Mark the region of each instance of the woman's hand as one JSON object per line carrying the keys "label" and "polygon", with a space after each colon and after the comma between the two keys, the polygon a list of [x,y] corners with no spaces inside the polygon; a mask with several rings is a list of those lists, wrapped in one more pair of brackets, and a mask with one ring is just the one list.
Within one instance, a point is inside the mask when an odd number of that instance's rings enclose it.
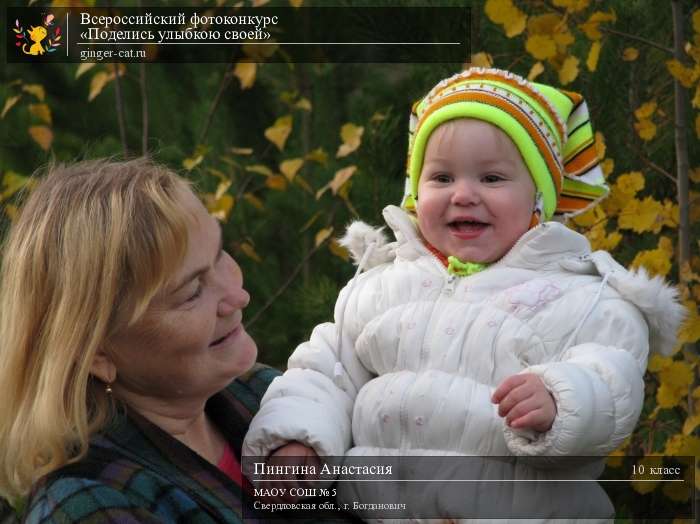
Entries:
{"label": "woman's hand", "polygon": [[551,428],[557,411],[554,399],[537,375],[525,373],[511,376],[507,378],[501,383],[493,394],[491,399],[493,403],[498,405],[498,415],[506,418],[506,422],[510,427],[519,429],[530,428],[540,432],[546,432]]}
{"label": "woman's hand", "polygon": [[298,442],[291,442],[276,449],[269,457],[266,466],[303,466],[316,473],[285,474],[267,476],[265,481],[259,483],[259,488],[285,490],[278,495],[265,498],[273,502],[293,502],[303,497],[297,492],[301,488],[309,487],[307,482],[298,482],[318,479],[321,466],[321,460],[313,449]]}

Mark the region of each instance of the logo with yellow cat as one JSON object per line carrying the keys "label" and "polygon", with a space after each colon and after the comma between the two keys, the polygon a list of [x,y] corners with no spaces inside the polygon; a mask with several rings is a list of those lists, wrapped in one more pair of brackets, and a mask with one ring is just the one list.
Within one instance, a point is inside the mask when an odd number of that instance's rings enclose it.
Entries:
{"label": "logo with yellow cat", "polygon": [[61,45],[60,39],[62,38],[60,26],[54,26],[54,14],[49,14],[42,18],[41,24],[34,26],[30,25],[26,30],[16,18],[15,25],[12,29],[16,37],[16,47],[24,54],[38,56],[55,52]]}

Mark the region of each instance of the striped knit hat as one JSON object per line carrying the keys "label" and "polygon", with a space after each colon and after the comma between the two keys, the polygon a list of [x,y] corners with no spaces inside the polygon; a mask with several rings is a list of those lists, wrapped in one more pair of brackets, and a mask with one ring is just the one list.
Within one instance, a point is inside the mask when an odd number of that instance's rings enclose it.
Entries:
{"label": "striped knit hat", "polygon": [[423,99],[414,104],[410,123],[406,188],[402,207],[414,213],[420,175],[428,140],[433,131],[444,122],[460,118],[472,118],[482,120],[498,127],[508,135],[517,147],[532,177],[541,199],[541,221],[549,220],[556,214],[566,218],[584,212],[607,195],[608,189],[599,165],[587,105],[581,95],[541,84],[533,83],[513,73],[491,68],[471,68],[438,83]]}

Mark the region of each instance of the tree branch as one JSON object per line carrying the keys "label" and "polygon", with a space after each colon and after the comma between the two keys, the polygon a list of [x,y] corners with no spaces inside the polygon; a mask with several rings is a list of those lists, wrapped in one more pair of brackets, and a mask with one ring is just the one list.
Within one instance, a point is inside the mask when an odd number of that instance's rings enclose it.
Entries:
{"label": "tree branch", "polygon": [[144,63],[139,63],[139,79],[141,96],[142,120],[142,156],[148,156],[148,128],[149,124],[148,111],[148,102],[146,84],[146,69]]}
{"label": "tree branch", "polygon": [[198,144],[202,144],[207,134],[213,118],[213,116],[220,102],[222,96],[232,79],[232,72],[230,66],[226,65],[226,70],[223,76],[216,95],[211,104],[203,127],[198,139]]}
{"label": "tree branch", "polygon": [[125,158],[129,155],[126,133],[126,127],[124,111],[124,104],[119,71],[119,64],[113,63],[112,65],[114,70],[115,78],[115,93],[117,117],[120,134],[121,143],[122,143],[123,154]]}
{"label": "tree branch", "polygon": [[328,238],[317,246],[313,247],[302,259],[292,272],[285,282],[280,287],[256,313],[244,326],[247,331],[262,315],[284,292],[295,279],[300,272],[311,257],[326,243]]}
{"label": "tree branch", "polygon": [[674,52],[672,48],[667,48],[662,45],[652,41],[645,38],[612,29],[605,27],[599,27],[599,30],[602,32],[620,36],[624,38],[646,44],[647,45],[661,50],[668,54],[673,55]]}

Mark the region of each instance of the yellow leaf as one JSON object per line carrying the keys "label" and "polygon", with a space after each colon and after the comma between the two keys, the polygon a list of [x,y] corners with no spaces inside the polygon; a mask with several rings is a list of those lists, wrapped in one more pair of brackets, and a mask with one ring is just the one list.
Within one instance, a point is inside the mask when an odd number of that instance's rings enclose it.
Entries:
{"label": "yellow leaf", "polygon": [[239,80],[242,91],[251,88],[255,82],[257,66],[256,62],[243,62],[239,61],[235,66],[233,73]]}
{"label": "yellow leaf", "polygon": [[365,128],[351,123],[347,123],[342,126],[340,133],[343,142],[337,151],[336,158],[341,158],[346,156],[358,149],[361,143],[361,138]]}
{"label": "yellow leaf", "polygon": [[33,140],[44,150],[46,151],[50,149],[53,139],[53,133],[49,127],[45,126],[29,126],[28,131]]}
{"label": "yellow leaf", "polygon": [[231,146],[230,151],[233,153],[239,155],[250,155],[254,152],[252,148],[232,147]]}
{"label": "yellow leaf", "polygon": [[528,80],[533,81],[542,73],[544,72],[544,67],[542,63],[543,62],[538,61],[531,67],[530,71],[527,76]]}
{"label": "yellow leaf", "polygon": [[31,94],[41,101],[43,102],[45,99],[45,90],[43,86],[39,84],[26,84],[21,87],[23,91]]}
{"label": "yellow leaf", "polygon": [[259,164],[248,166],[244,167],[247,171],[263,175],[269,177],[275,175],[267,166]]}
{"label": "yellow leaf", "polygon": [[626,194],[633,196],[645,187],[645,179],[642,173],[638,171],[635,171],[622,174],[616,179],[615,186],[620,191]]}
{"label": "yellow leaf", "polygon": [[638,134],[640,138],[646,141],[650,141],[655,137],[656,133],[656,126],[651,120],[647,119],[643,119],[634,123],[634,127]]}
{"label": "yellow leaf", "polygon": [[328,154],[320,147],[308,153],[305,157],[305,159],[310,160],[325,166],[328,160]]}
{"label": "yellow leaf", "polygon": [[681,390],[686,394],[690,385],[693,383],[694,377],[694,371],[688,363],[684,361],[673,361],[669,366],[661,370],[658,375],[662,383]]}
{"label": "yellow leaf", "polygon": [[596,71],[598,62],[599,61],[600,51],[602,46],[600,41],[594,41],[592,44],[587,58],[586,65],[589,71],[593,72]]}
{"label": "yellow leaf", "polygon": [[284,176],[280,175],[274,175],[267,178],[265,182],[266,186],[271,189],[275,190],[282,191],[286,190],[287,186],[287,180]]}
{"label": "yellow leaf", "polygon": [[653,100],[643,104],[633,112],[637,120],[641,120],[650,118],[657,110],[657,101]]}
{"label": "yellow leaf", "polygon": [[690,435],[700,423],[700,414],[696,414],[687,418],[684,423],[682,430],[683,435]]}
{"label": "yellow leaf", "polygon": [[661,236],[657,245],[657,248],[667,254],[669,258],[672,258],[674,253],[674,248],[673,241],[669,237],[665,236]]}
{"label": "yellow leaf", "polygon": [[673,361],[671,357],[665,357],[658,354],[653,354],[649,360],[648,366],[648,370],[651,372],[657,373],[666,369],[670,366]]}
{"label": "yellow leaf", "polygon": [[280,164],[280,170],[290,183],[294,178],[299,170],[304,164],[304,160],[301,158],[297,158],[293,159],[289,159],[284,161]]}
{"label": "yellow leaf", "polygon": [[182,164],[184,168],[188,171],[190,171],[200,164],[204,158],[204,154],[196,154],[191,157],[183,159]]}
{"label": "yellow leaf", "polygon": [[624,49],[622,57],[623,61],[635,61],[639,56],[639,50],[633,47],[628,47]]}
{"label": "yellow leaf", "polygon": [[303,0],[289,0],[289,3],[291,7],[297,8],[301,7],[303,4]]}
{"label": "yellow leaf", "polygon": [[591,15],[587,21],[579,26],[579,27],[586,35],[590,40],[598,40],[602,38],[602,34],[599,27],[600,23],[612,21],[612,22],[616,21],[616,16],[614,12],[606,13],[600,11],[596,11]]}
{"label": "yellow leaf", "polygon": [[30,113],[38,118],[42,121],[47,124],[52,124],[51,112],[49,106],[44,103],[39,104],[30,104],[29,109]]}
{"label": "yellow leaf", "polygon": [[543,60],[554,57],[557,52],[556,44],[552,37],[548,35],[536,34],[528,37],[526,44],[526,51],[538,60]]}
{"label": "yellow leaf", "polygon": [[559,71],[559,80],[562,85],[568,84],[575,80],[578,75],[579,71],[579,59],[573,56],[568,56],[564,61]]}
{"label": "yellow leaf", "polygon": [[631,264],[632,268],[636,268],[642,266],[653,276],[657,275],[666,276],[669,272],[672,266],[668,254],[658,248],[653,250],[646,250],[638,252]]}
{"label": "yellow leaf", "polygon": [[276,145],[279,150],[282,151],[287,140],[292,130],[293,120],[292,115],[287,115],[277,119],[272,126],[266,129],[264,134],[267,139]]}
{"label": "yellow leaf", "polygon": [[470,62],[472,66],[477,67],[481,67],[488,68],[493,66],[493,60],[492,56],[488,53],[484,52],[478,52],[480,53],[472,54],[471,57]]}
{"label": "yellow leaf", "polygon": [[320,230],[316,233],[315,238],[315,247],[317,247],[325,241],[331,234],[333,230],[333,227],[328,227]]}
{"label": "yellow leaf", "polygon": [[98,65],[94,62],[90,63],[84,63],[79,66],[76,71],[75,78],[76,79],[83,75],[83,74],[91,69],[96,65]]}
{"label": "yellow leaf", "polygon": [[88,101],[92,101],[96,96],[98,96],[103,89],[110,80],[110,76],[107,72],[103,71],[99,71],[93,76],[91,80]]}
{"label": "yellow leaf", "polygon": [[689,484],[685,482],[666,482],[663,486],[662,490],[664,494],[670,499],[676,502],[685,502],[689,500],[691,496],[691,488]]}
{"label": "yellow leaf", "polygon": [[692,106],[695,108],[700,108],[700,82],[696,87],[694,96],[692,100]]}
{"label": "yellow leaf", "polygon": [[610,158],[606,158],[601,164],[601,168],[603,172],[604,177],[608,177],[614,170],[614,160]]}
{"label": "yellow leaf", "polygon": [[608,235],[605,228],[607,222],[601,222],[592,227],[585,234],[591,244],[593,250],[603,250],[610,251],[614,250],[622,239],[622,236],[616,231]]}
{"label": "yellow leaf", "polygon": [[298,109],[300,109],[309,111],[313,110],[310,102],[307,98],[301,97],[296,103],[294,107]]}
{"label": "yellow leaf", "polygon": [[30,184],[30,178],[28,177],[22,176],[12,171],[7,171],[3,177],[2,182],[2,192],[0,192],[0,201],[6,200],[26,185]]}
{"label": "yellow leaf", "polygon": [[623,463],[623,457],[625,456],[625,452],[621,450],[616,450],[609,454],[606,461],[607,466],[615,468],[621,467]]}
{"label": "yellow leaf", "polygon": [[248,192],[243,195],[244,200],[260,211],[264,210],[264,205],[262,201],[257,197],[253,194]]}
{"label": "yellow leaf", "polygon": [[271,0],[252,0],[252,7],[260,7],[268,3]]}
{"label": "yellow leaf", "polygon": [[601,131],[597,131],[595,134],[595,147],[598,159],[603,160],[605,156],[606,150],[605,138]]}
{"label": "yellow leaf", "polygon": [[327,189],[331,189],[332,193],[335,195],[338,191],[354,174],[357,168],[354,164],[335,172],[333,180],[317,191],[316,196],[317,201]]}
{"label": "yellow leaf", "polygon": [[487,16],[493,23],[502,24],[507,20],[507,12],[515,8],[513,4],[512,0],[487,0],[484,7],[484,10]]}
{"label": "yellow leaf", "polygon": [[253,246],[247,242],[240,243],[240,248],[243,252],[245,254],[250,258],[259,263],[263,262],[260,257],[256,252]]}
{"label": "yellow leaf", "polygon": [[697,33],[700,33],[700,9],[696,9],[693,13],[692,15],[692,19],[693,31]]}
{"label": "yellow leaf", "polygon": [[670,74],[686,88],[690,88],[697,79],[697,75],[694,70],[694,69],[686,67],[675,58],[670,60],[666,61],[666,65]]}
{"label": "yellow leaf", "polygon": [[672,387],[667,384],[661,384],[657,391],[657,399],[658,405],[662,408],[672,408],[678,405],[683,400],[684,396],[683,391],[677,389]]}
{"label": "yellow leaf", "polygon": [[689,308],[688,315],[679,330],[678,337],[680,343],[694,343],[700,339],[700,315],[698,315],[697,307],[694,306]]}
{"label": "yellow leaf", "polygon": [[306,181],[301,175],[297,175],[294,179],[293,183],[299,186],[310,195],[314,195],[314,191],[312,187]]}
{"label": "yellow leaf", "polygon": [[21,97],[21,95],[16,95],[11,97],[10,97],[6,100],[3,108],[1,113],[0,114],[0,119],[4,118],[4,117],[7,113],[17,102]]}
{"label": "yellow leaf", "polygon": [[525,29],[527,21],[527,15],[516,7],[506,12],[506,19],[503,24],[506,32],[505,33],[508,38],[512,38],[522,33]]}
{"label": "yellow leaf", "polygon": [[219,220],[225,222],[229,216],[234,204],[234,199],[232,195],[228,194],[223,194],[218,198],[214,198],[208,201],[207,202],[207,208],[210,214]]}
{"label": "yellow leaf", "polygon": [[370,122],[372,123],[376,123],[384,121],[386,119],[386,115],[387,114],[376,111],[370,118]]}
{"label": "yellow leaf", "polygon": [[553,0],[553,4],[558,7],[563,7],[567,9],[567,11],[574,13],[579,11],[584,10],[589,6],[590,0]]}
{"label": "yellow leaf", "polygon": [[527,28],[528,34],[533,34],[548,35],[554,37],[555,34],[562,33],[563,31],[568,32],[568,28],[563,17],[555,13],[548,13],[540,15],[528,17]]}
{"label": "yellow leaf", "polygon": [[336,239],[331,239],[329,243],[329,249],[331,253],[340,258],[346,261],[348,261],[350,257],[349,251],[343,246],[338,243]]}
{"label": "yellow leaf", "polygon": [[700,184],[700,167],[695,167],[697,168],[691,169],[689,171],[689,177],[692,182]]}
{"label": "yellow leaf", "polygon": [[299,231],[299,233],[303,233],[305,231],[315,223],[317,219],[321,217],[324,213],[322,211],[318,211],[303,225]]}
{"label": "yellow leaf", "polygon": [[621,191],[617,185],[613,185],[607,198],[603,200],[601,204],[606,214],[611,217],[620,213],[633,197],[633,195]]}

